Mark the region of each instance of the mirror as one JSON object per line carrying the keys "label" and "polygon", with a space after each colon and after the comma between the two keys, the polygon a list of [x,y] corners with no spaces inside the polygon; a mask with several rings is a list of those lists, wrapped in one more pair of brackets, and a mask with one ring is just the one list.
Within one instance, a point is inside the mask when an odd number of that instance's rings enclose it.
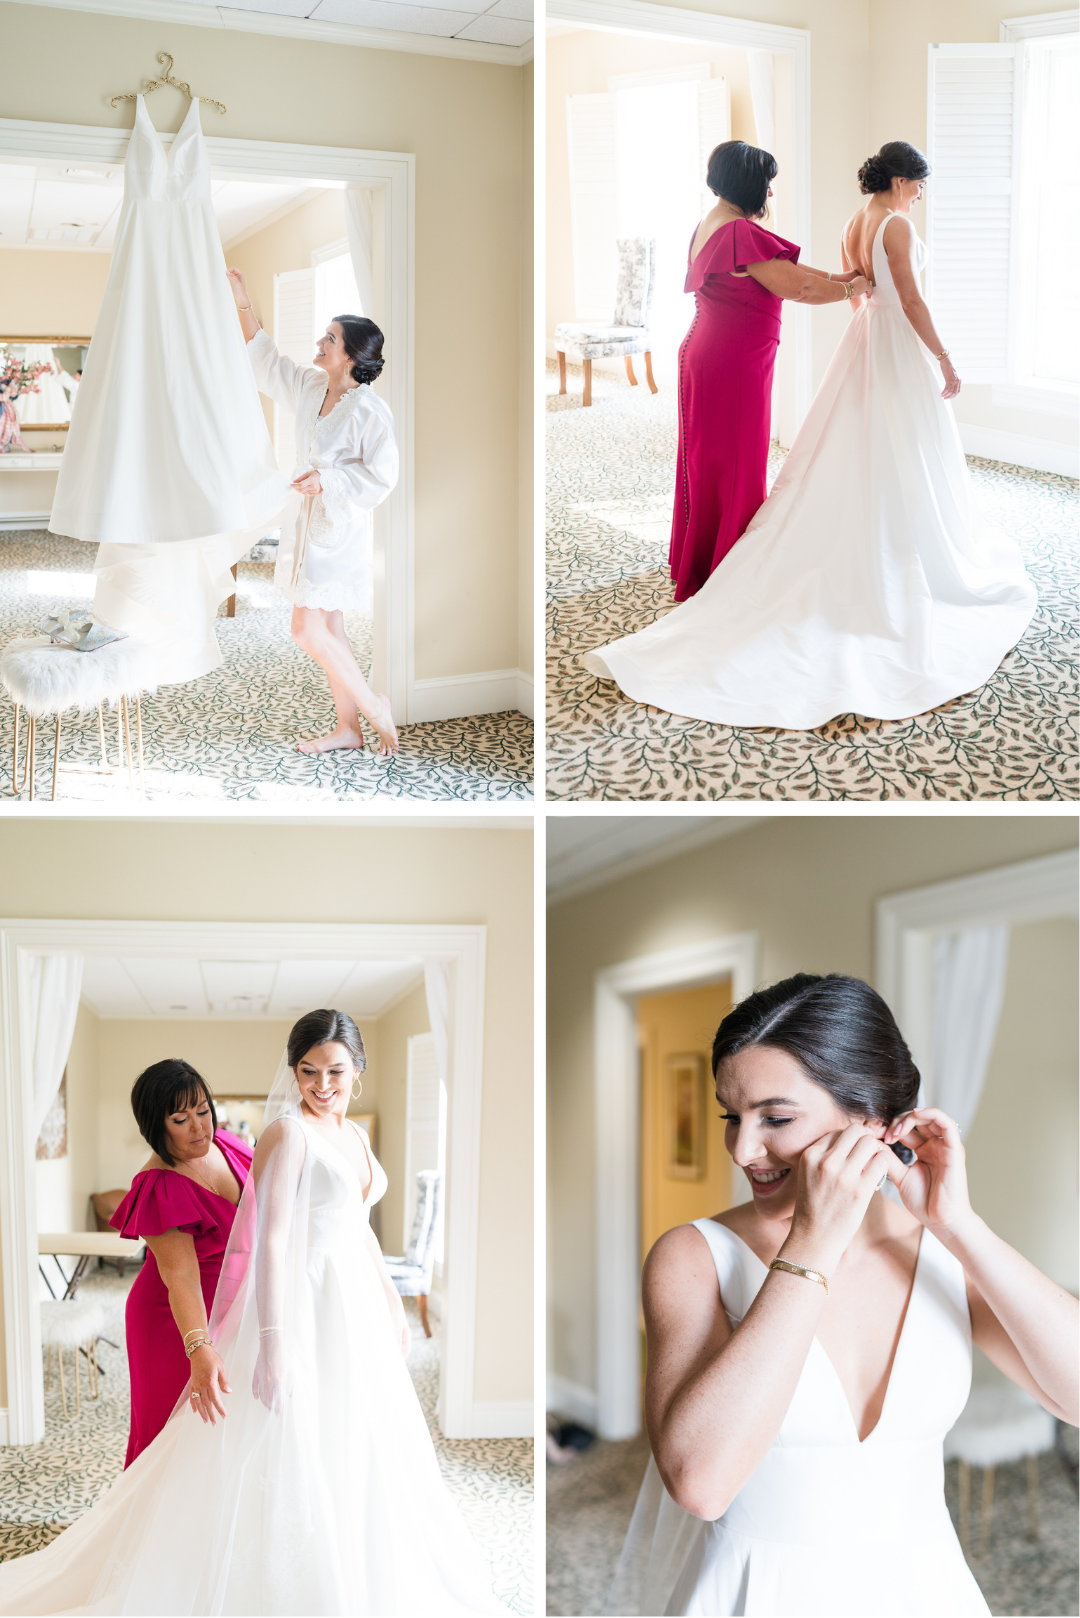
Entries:
{"label": "mirror", "polygon": [[70,421],[72,402],[76,394],[90,339],[73,337],[0,337],[0,453],[34,447],[21,441],[24,431],[33,433],[65,431]]}

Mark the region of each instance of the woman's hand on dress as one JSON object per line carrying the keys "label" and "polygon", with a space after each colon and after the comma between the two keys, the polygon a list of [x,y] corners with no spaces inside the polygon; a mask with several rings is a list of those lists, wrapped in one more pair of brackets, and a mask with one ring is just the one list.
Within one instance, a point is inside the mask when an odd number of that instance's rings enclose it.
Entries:
{"label": "woman's hand on dress", "polygon": [[878,1182],[891,1165],[900,1166],[897,1158],[866,1124],[853,1124],[841,1131],[824,1135],[805,1149],[796,1169],[796,1201],[791,1230],[779,1253],[791,1262],[823,1270],[827,1276],[834,1269],[859,1228]]}
{"label": "woman's hand on dress", "polygon": [[288,1370],[285,1348],[280,1332],[274,1331],[260,1337],[260,1346],[252,1384],[253,1394],[275,1415],[283,1413],[285,1399],[291,1394],[291,1377]]}
{"label": "woman's hand on dress", "polygon": [[972,1216],[966,1174],[966,1155],[956,1123],[938,1108],[918,1108],[900,1115],[889,1127],[884,1138],[887,1144],[899,1143],[916,1152],[916,1161],[905,1168],[890,1151],[895,1167],[891,1174],[904,1206],[935,1234],[947,1235],[958,1231]]}
{"label": "woman's hand on dress", "polygon": [[215,1425],[218,1414],[225,1419],[226,1411],[221,1399],[221,1393],[232,1393],[227,1381],[223,1362],[212,1346],[206,1345],[195,1350],[191,1356],[191,1388],[189,1394],[189,1403],[203,1421]]}
{"label": "woman's hand on dress", "polygon": [[243,304],[250,304],[251,300],[247,293],[245,276],[243,272],[235,268],[229,268],[226,272],[235,301],[238,307]]}
{"label": "woman's hand on dress", "polygon": [[306,496],[316,496],[322,492],[322,486],[317,471],[311,471],[292,481],[291,488]]}
{"label": "woman's hand on dress", "polygon": [[852,296],[861,296],[869,294],[873,289],[874,283],[868,278],[857,272],[853,275],[833,278],[847,280],[852,288]]}
{"label": "woman's hand on dress", "polygon": [[943,356],[940,362],[945,385],[942,392],[942,398],[946,400],[952,399],[959,393],[961,386],[961,381],[954,368],[948,356]]}

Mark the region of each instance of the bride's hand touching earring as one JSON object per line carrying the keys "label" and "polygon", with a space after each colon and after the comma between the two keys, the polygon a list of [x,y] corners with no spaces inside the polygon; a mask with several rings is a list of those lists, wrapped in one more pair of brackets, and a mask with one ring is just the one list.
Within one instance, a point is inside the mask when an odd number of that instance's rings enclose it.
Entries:
{"label": "bride's hand touching earring", "polygon": [[904,1206],[934,1234],[955,1233],[972,1217],[966,1174],[966,1157],[956,1122],[937,1108],[916,1108],[895,1118],[883,1137],[886,1145],[900,1144],[915,1152],[917,1160],[904,1170],[898,1159],[891,1173]]}

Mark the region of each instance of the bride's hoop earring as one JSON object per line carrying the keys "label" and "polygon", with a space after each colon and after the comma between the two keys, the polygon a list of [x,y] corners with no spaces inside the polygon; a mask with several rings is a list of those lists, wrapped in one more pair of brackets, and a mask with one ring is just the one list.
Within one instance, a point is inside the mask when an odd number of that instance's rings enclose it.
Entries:
{"label": "bride's hoop earring", "polygon": [[[359,1100],[362,1093],[362,1082],[358,1079],[354,1081],[354,1085],[352,1093],[352,1098],[354,1101]],[[359,1085],[359,1089],[356,1089],[356,1085]]]}

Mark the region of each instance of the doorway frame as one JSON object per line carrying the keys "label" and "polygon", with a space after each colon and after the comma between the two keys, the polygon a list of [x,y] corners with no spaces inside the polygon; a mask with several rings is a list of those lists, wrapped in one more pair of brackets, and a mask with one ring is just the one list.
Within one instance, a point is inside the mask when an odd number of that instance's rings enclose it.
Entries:
{"label": "doorway frame", "polygon": [[[236,177],[272,175],[370,184],[375,195],[376,215],[373,316],[387,333],[390,356],[384,374],[401,457],[401,474],[396,488],[374,513],[374,625],[373,684],[389,694],[396,724],[409,723],[416,705],[414,645],[415,541],[414,446],[415,404],[415,154],[204,136],[213,169]],[[0,156],[50,164],[73,159],[114,166],[123,164],[131,131],[127,129],[0,118]],[[158,131],[167,150],[174,136]]]}
{"label": "doorway frame", "polygon": [[934,1105],[935,1087],[933,1064],[933,963],[935,939],[945,934],[1002,924],[1010,926],[1047,919],[1076,919],[1080,913],[1080,852],[1070,850],[883,897],[875,905],[875,985],[892,1011],[921,1075],[925,1105]]}
{"label": "doorway frame", "polygon": [[36,1187],[34,1169],[32,1050],[28,970],[30,956],[72,953],[95,957],[121,955],[180,959],[211,955],[217,960],[444,960],[449,966],[448,1090],[444,1305],[440,1341],[439,1426],[447,1438],[485,1437],[484,1409],[474,1399],[474,1382],[484,1036],[486,926],[474,924],[339,924],[0,919],[0,1262],[3,1274],[3,1314],[7,1385],[7,1429],[0,1443],[38,1443],[45,1434],[37,1276]]}
{"label": "doorway frame", "polygon": [[[546,20],[612,32],[637,34],[676,41],[764,52],[791,58],[792,201],[795,239],[800,243],[804,260],[812,262],[811,233],[811,181],[810,30],[647,3],[643,0],[547,0]],[[790,311],[793,323],[792,404],[795,430],[800,426],[813,398],[812,326],[810,309],[796,304]]]}
{"label": "doorway frame", "polygon": [[642,995],[699,987],[719,978],[730,977],[735,1003],[753,991],[757,981],[759,942],[756,932],[744,932],[628,960],[598,972],[594,981],[594,1049],[596,1234],[597,1427],[602,1438],[616,1440],[634,1437],[641,1427],[639,1296],[641,1264],[640,1243],[640,1086],[635,1004]]}

